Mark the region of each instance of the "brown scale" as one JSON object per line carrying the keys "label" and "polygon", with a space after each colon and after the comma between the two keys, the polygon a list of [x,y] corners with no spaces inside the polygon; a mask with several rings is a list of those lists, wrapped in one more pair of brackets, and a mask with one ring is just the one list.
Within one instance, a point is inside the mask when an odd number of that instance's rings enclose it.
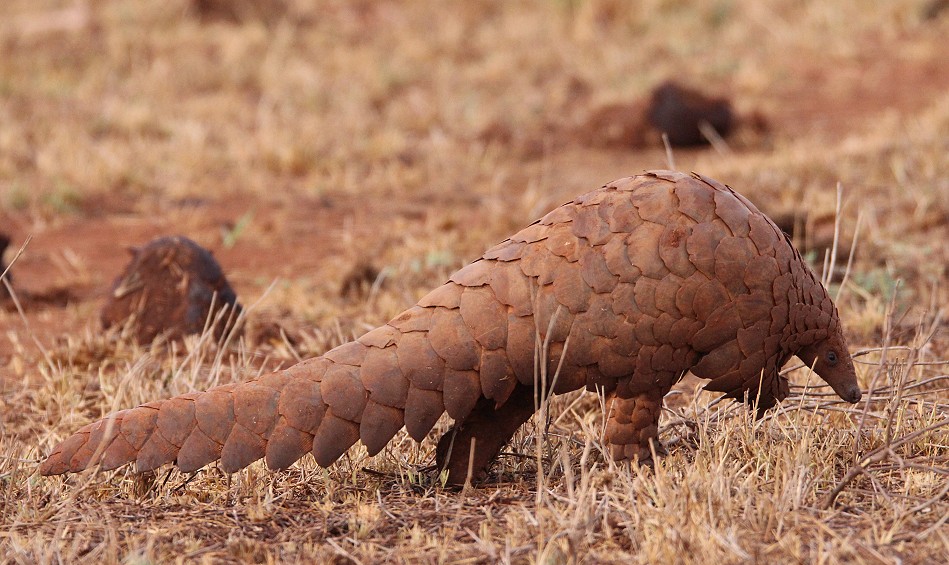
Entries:
{"label": "brown scale", "polygon": [[228,473],[263,457],[270,468],[283,469],[310,452],[321,466],[330,465],[359,440],[375,455],[403,428],[420,442],[446,412],[455,423],[437,443],[436,458],[453,483],[483,477],[493,458],[535,410],[536,358],[547,365],[547,384],[555,394],[585,388],[609,395],[605,440],[614,458],[648,460],[655,448],[663,396],[688,371],[710,381],[705,388],[756,404],[759,414],[787,395],[788,384],[778,371],[793,354],[812,365],[845,401],[857,402],[860,392],[833,302],[787,239],[768,218],[730,188],[697,175],[658,171],[614,182],[563,205],[492,249],[387,324],[319,357],[245,383],[228,385],[122,411],[82,428],[57,446],[39,470],[46,476],[96,467],[111,469],[133,461],[141,472],[172,462],[191,472],[218,459]]}

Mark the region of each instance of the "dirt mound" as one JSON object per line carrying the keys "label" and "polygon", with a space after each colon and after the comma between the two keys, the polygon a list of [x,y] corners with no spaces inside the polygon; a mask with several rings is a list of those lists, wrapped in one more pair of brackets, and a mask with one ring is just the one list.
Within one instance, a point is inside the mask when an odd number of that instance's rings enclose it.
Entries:
{"label": "dirt mound", "polygon": [[220,266],[209,251],[184,236],[157,238],[143,247],[131,250],[133,258],[124,271],[114,282],[108,299],[101,312],[102,325],[107,328],[125,323],[131,323],[136,340],[140,343],[149,343],[159,336],[175,339],[191,334],[202,332],[209,320],[214,324],[214,335],[220,337],[231,326],[241,308]]}
{"label": "dirt mound", "polygon": [[373,286],[379,278],[381,272],[375,265],[368,261],[363,260],[356,263],[343,278],[340,284],[339,295],[344,298],[348,297],[353,298],[364,298],[369,295]]}
{"label": "dirt mound", "polygon": [[672,82],[666,82],[655,88],[652,92],[646,115],[649,123],[657,130],[668,135],[669,141],[673,146],[687,146],[704,145],[709,143],[708,137],[703,131],[706,124],[721,136],[726,137],[732,132],[736,119],[731,103],[727,98],[708,96],[697,90],[690,89]]}
{"label": "dirt mound", "polygon": [[590,145],[605,147],[637,148],[652,145],[661,145],[662,133],[668,134],[669,144],[675,147],[691,147],[710,144],[713,137],[727,138],[746,120],[756,129],[764,128],[762,118],[756,114],[745,120],[738,116],[728,98],[708,95],[698,90],[686,87],[672,81],[667,81],[654,88],[648,98],[627,103],[609,104],[596,109],[578,132],[578,138]]}
{"label": "dirt mound", "polygon": [[260,21],[268,23],[279,20],[288,12],[288,2],[284,0],[192,0],[191,7],[193,11],[202,22],[212,22],[217,21],[238,24],[250,21]]}

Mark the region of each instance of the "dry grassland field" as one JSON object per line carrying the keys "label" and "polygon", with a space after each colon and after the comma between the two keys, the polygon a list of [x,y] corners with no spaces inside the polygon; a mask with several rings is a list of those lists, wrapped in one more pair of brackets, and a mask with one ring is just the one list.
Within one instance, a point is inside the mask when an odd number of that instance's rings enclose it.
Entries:
{"label": "dry grassland field", "polygon": [[[17,299],[0,298],[0,562],[19,563],[707,563],[946,563],[949,551],[949,5],[940,0],[721,0],[347,1],[261,0],[1,0],[0,5],[0,232],[12,240],[4,255]],[[452,424],[446,415],[422,444],[402,431],[374,458],[359,444],[326,470],[307,455],[284,472],[270,472],[261,461],[229,476],[215,463],[190,476],[169,465],[139,476],[130,467],[42,478],[38,465],[67,434],[120,408],[249,378],[325,352],[389,320],[484,251],[564,202],[621,177],[671,166],[679,170],[699,172],[734,187],[785,228],[818,275],[826,272],[854,358],[863,400],[850,406],[792,358],[790,396],[759,421],[740,403],[721,401],[689,376],[668,396],[659,431],[666,452],[653,467],[614,463],[604,445],[602,397],[580,391],[556,397],[507,444],[485,480],[459,489],[445,484],[433,464],[436,438]],[[213,252],[245,308],[242,332],[221,344],[210,334],[138,345],[128,330],[102,330],[98,314],[133,247],[164,235],[185,235]],[[638,127],[633,114],[654,87],[669,79],[730,100],[741,121],[731,135],[706,146],[665,148],[655,132],[638,144],[604,143],[602,128]]]}

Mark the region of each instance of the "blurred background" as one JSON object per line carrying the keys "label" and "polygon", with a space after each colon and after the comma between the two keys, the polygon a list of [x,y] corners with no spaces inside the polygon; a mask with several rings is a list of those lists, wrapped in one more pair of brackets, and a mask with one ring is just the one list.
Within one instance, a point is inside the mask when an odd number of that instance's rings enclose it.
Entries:
{"label": "blurred background", "polygon": [[[12,270],[17,287],[33,299],[34,324],[54,336],[84,328],[128,257],[124,250],[163,235],[186,235],[214,252],[242,300],[253,302],[278,280],[262,307],[268,323],[292,333],[340,323],[339,340],[386,320],[480,252],[559,203],[621,176],[670,165],[711,175],[745,193],[794,237],[818,270],[832,242],[838,181],[842,190],[841,257],[847,258],[859,215],[861,226],[848,316],[856,336],[872,337],[899,278],[908,304],[929,301],[928,288],[945,279],[947,259],[949,80],[946,1],[920,0],[818,2],[729,0],[699,3],[678,0],[436,1],[171,0],[167,2],[6,0],[0,8],[0,232],[11,239],[7,262],[29,235],[34,240]],[[687,120],[696,143],[664,149],[661,132],[681,125]],[[8,329],[19,323],[8,310],[2,322]],[[298,352],[312,355],[328,344],[321,342]],[[14,336],[0,348],[8,362]]]}

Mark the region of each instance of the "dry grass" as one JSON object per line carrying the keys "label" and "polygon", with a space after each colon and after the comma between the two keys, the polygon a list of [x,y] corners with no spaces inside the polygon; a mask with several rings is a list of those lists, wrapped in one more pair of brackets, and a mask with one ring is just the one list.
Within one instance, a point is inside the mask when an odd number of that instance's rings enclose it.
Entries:
{"label": "dry grass", "polygon": [[[318,11],[291,0],[216,15],[214,1],[199,15],[189,2],[6,0],[0,7],[0,230],[35,239],[12,268],[20,289],[79,288],[71,305],[0,314],[0,561],[134,563],[179,561],[483,563],[720,562],[941,562],[949,552],[949,246],[949,77],[942,58],[949,19],[923,20],[923,1],[812,3],[736,0],[698,4],[676,1],[324,2]],[[731,183],[771,214],[797,213],[817,229],[835,216],[837,182],[842,186],[839,265],[831,286],[855,350],[866,402],[845,406],[803,368],[793,369],[794,395],[762,421],[685,383],[664,416],[662,438],[670,453],[652,470],[618,467],[603,456],[599,399],[593,394],[559,396],[517,436],[495,468],[493,482],[460,491],[444,488],[430,469],[433,441],[417,445],[402,433],[375,459],[356,449],[327,471],[306,458],[285,473],[270,473],[259,463],[228,478],[213,466],[189,478],[176,472],[138,478],[126,470],[51,480],[35,476],[36,463],[63,435],[113,409],[250,376],[262,369],[316,354],[390,318],[479,252],[558,203],[615,178],[666,163],[663,147],[639,152],[595,151],[547,135],[577,125],[600,104],[631,100],[672,74],[735,96],[740,110],[762,109],[773,123],[770,137],[736,141],[728,151],[675,152],[676,164]],[[101,334],[93,321],[101,293],[124,260],[116,248],[161,233],[185,233],[215,250],[244,303],[261,302],[248,314],[251,336],[223,348],[197,337],[177,346],[141,348],[121,334]],[[366,261],[383,274],[365,293],[340,293],[341,280]],[[856,252],[843,286],[845,251],[856,234]],[[511,135],[487,141],[482,132],[499,126]]]}

